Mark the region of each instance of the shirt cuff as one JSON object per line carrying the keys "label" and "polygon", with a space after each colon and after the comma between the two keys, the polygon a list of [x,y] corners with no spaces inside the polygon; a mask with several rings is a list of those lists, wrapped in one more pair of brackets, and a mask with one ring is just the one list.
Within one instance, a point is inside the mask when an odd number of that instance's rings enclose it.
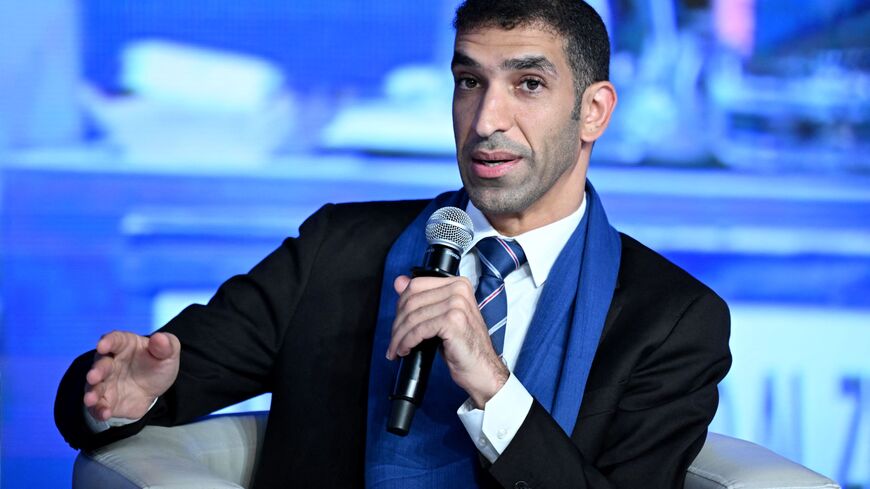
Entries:
{"label": "shirt cuff", "polygon": [[[112,417],[105,421],[100,421],[93,417],[88,409],[83,405],[85,421],[91,431],[95,433],[99,433],[114,427],[124,426],[138,421],[143,418],[134,419],[118,417]],[[149,407],[146,413],[152,409],[156,403],[158,398],[155,398]]]}
{"label": "shirt cuff", "polygon": [[497,393],[486,403],[483,410],[475,408],[470,398],[458,408],[457,414],[469,435],[483,456],[493,464],[501,453],[503,453],[518,431],[530,410],[533,403],[533,399],[526,389],[511,372],[507,381]]}

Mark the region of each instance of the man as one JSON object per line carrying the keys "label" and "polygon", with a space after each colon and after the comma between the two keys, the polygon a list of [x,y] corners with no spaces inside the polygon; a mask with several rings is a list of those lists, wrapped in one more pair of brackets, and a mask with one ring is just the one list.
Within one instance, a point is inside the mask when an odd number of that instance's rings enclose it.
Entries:
{"label": "man", "polygon": [[[93,448],[135,433],[146,424],[170,425],[188,422],[213,410],[266,391],[274,395],[255,487],[386,487],[682,487],[686,469],[700,449],[717,404],[716,386],[730,366],[727,307],[713,292],[658,255],[610,227],[586,174],[593,143],[606,130],[617,96],[607,78],[608,38],[600,19],[587,4],[570,0],[504,1],[469,0],[457,10],[453,72],[456,83],[453,110],[457,157],[465,191],[445,194],[430,202],[389,202],[326,206],[306,221],[297,239],[290,239],[247,274],[226,281],[207,306],[192,305],[151,338],[113,331],[74,363],[61,383],[56,406],[57,425],[73,447]],[[402,274],[421,261],[422,227],[433,210],[445,205],[465,206],[476,226],[475,251],[462,258],[460,278],[410,278]],[[407,438],[385,432],[388,398],[399,358],[428,337],[442,340],[426,399]],[[501,317],[489,318],[494,304],[501,304]],[[499,252],[509,267],[495,266]]]}

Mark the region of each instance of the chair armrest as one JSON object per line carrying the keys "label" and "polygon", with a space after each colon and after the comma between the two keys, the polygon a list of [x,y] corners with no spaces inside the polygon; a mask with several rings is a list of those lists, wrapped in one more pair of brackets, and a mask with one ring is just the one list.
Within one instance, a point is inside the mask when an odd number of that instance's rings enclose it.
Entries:
{"label": "chair armrest", "polygon": [[688,469],[685,489],[838,489],[839,485],[831,480],[754,443],[714,433],[708,433],[705,444],[698,456]]}
{"label": "chair armrest", "polygon": [[83,452],[78,455],[73,470],[73,488],[108,487],[130,489],[159,487],[177,489],[209,487],[218,488],[236,488],[249,486],[261,448],[268,412],[257,412],[214,416],[186,425],[168,428],[149,425],[136,435],[87,453]]}

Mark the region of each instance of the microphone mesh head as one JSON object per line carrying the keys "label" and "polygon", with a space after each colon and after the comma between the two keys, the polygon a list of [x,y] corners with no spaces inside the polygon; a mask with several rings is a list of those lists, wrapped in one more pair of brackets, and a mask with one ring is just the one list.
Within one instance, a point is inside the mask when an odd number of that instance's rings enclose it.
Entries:
{"label": "microphone mesh head", "polygon": [[426,238],[430,245],[437,244],[451,247],[464,253],[468,251],[474,236],[472,220],[464,210],[450,206],[437,209],[431,216],[427,222],[425,230]]}

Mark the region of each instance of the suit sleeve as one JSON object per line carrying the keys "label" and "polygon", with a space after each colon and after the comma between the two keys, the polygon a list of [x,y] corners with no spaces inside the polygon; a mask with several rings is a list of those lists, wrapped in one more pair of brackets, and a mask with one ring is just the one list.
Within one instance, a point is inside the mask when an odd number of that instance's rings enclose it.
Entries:
{"label": "suit sleeve", "polygon": [[[507,448],[489,469],[491,475],[504,487],[609,489],[614,488],[683,488],[686,471],[704,444],[708,425],[715,413],[718,402],[717,383],[727,374],[731,359],[728,345],[730,322],[727,306],[718,296],[710,292],[689,301],[663,340],[639,359],[612,410],[589,415],[601,418],[605,426],[600,448],[585,454],[536,400],[520,430]],[[594,419],[584,419],[582,410],[580,422],[597,423]]]}
{"label": "suit sleeve", "polygon": [[147,424],[169,426],[186,423],[224,407],[271,390],[272,386],[271,370],[276,356],[288,331],[298,304],[311,277],[311,269],[327,231],[332,206],[328,205],[307,219],[300,228],[300,237],[289,239],[246,274],[233,277],[223,284],[207,305],[191,305],[160,330],[174,334],[179,338],[182,348],[179,374],[174,384],[140,421],[94,434],[88,427],[84,418],[83,403],[85,376],[93,361],[94,351],[87,352],[76,359],[63,377],[56,398],[54,411],[56,424],[67,442],[74,448],[93,449],[137,433]]}

